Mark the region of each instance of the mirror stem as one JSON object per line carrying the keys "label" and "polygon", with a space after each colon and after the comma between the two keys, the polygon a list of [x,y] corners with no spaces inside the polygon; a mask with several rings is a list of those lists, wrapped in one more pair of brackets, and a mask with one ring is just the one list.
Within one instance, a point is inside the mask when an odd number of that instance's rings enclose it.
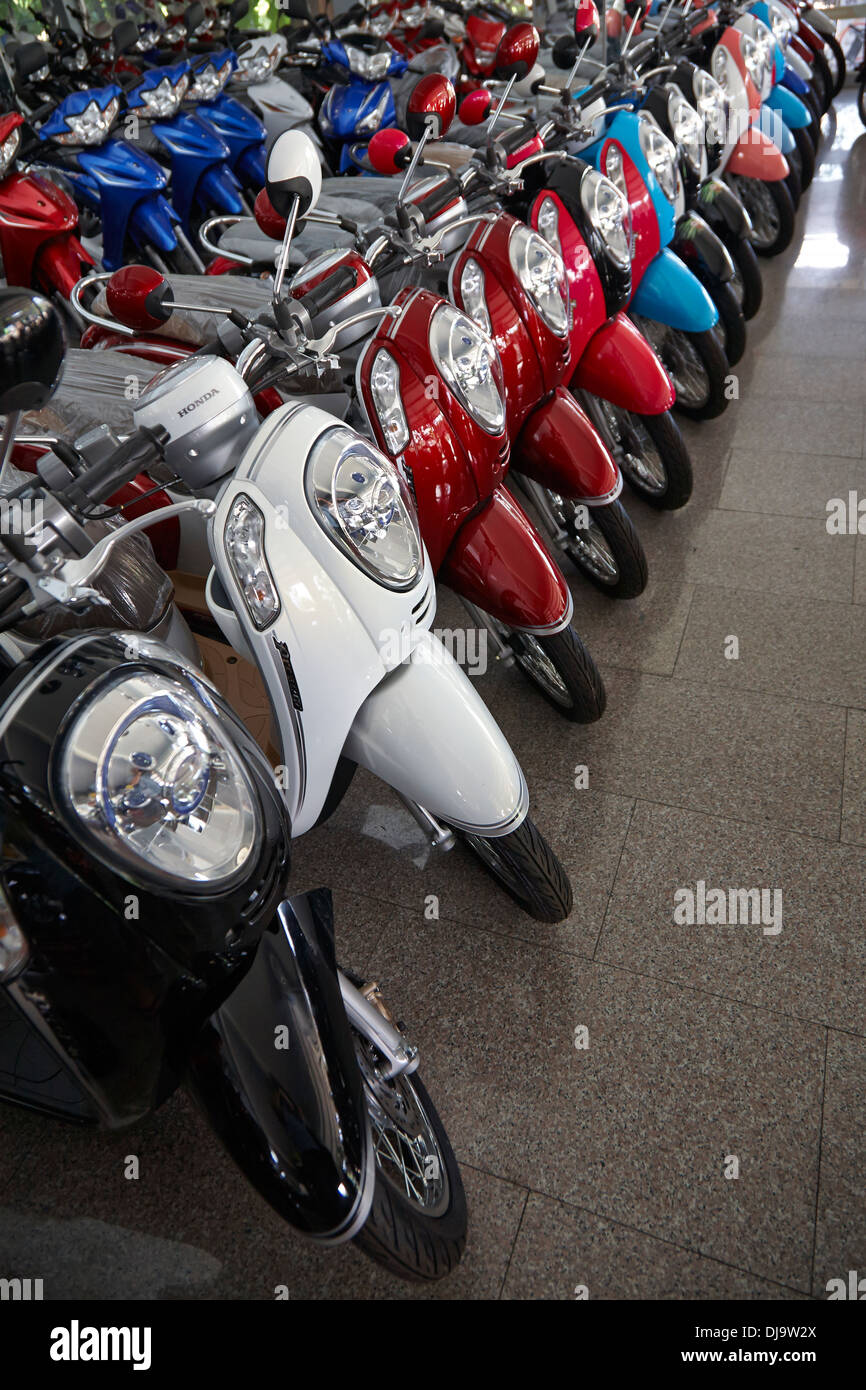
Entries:
{"label": "mirror stem", "polygon": [[406,193],[423,154],[424,148],[431,133],[431,128],[428,124],[418,142],[400,188],[397,199],[397,206],[402,207]]}
{"label": "mirror stem", "polygon": [[488,138],[489,138],[495,124],[503,109],[505,104],[516,81],[516,74],[513,74],[509,80],[490,121],[488,127]]}
{"label": "mirror stem", "polygon": [[286,223],[286,227],[276,269],[274,285],[274,300],[278,301],[288,265],[290,248],[297,219],[299,200],[298,196],[294,194]]}
{"label": "mirror stem", "polygon": [[1,476],[11,455],[15,440],[16,430],[20,419],[21,410],[11,412],[6,418],[0,443],[0,474]]}

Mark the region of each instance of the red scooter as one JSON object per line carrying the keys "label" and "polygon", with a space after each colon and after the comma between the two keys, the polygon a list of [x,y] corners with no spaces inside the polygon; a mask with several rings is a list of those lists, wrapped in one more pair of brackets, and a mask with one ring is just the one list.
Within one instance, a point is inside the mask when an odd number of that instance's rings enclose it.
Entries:
{"label": "red scooter", "polygon": [[54,183],[34,174],[17,172],[13,168],[24,120],[20,113],[13,111],[0,116],[0,251],[6,284],[37,289],[49,295],[59,295],[67,305],[73,288],[94,262],[77,237],[78,215],[74,201]]}

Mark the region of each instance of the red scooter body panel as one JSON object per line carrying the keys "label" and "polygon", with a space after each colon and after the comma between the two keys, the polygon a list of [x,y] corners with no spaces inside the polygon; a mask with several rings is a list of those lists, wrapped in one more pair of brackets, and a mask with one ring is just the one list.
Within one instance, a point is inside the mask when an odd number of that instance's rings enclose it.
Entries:
{"label": "red scooter body panel", "polygon": [[96,350],[110,349],[152,361],[160,367],[174,364],[188,357],[192,350],[190,344],[168,338],[142,333],[133,339],[98,325],[88,325],[81,337],[81,347]]}
{"label": "red scooter body panel", "polygon": [[569,288],[570,301],[573,307],[570,349],[572,363],[579,361],[588,341],[606,319],[607,315],[603,288],[595,262],[578,227],[558,195],[549,190],[543,190],[531,205],[529,221],[537,231],[539,209],[544,198],[550,198],[555,204],[559,213],[558,232]]}
{"label": "red scooter body panel", "polygon": [[774,143],[764,132],[755,127],[751,127],[742,134],[734,147],[726,167],[728,172],[768,182],[779,181],[787,177],[790,171],[788,163],[785,157]]}
{"label": "red scooter body panel", "polygon": [[470,515],[482,507],[506,473],[509,453],[509,436],[505,429],[498,437],[488,434],[469,416],[438,375],[429,347],[430,322],[442,299],[426,291],[407,288],[398,293],[395,302],[406,306],[398,319],[386,318],[365,349],[359,363],[358,378],[365,407],[379,445],[391,456],[372,398],[370,383],[373,361],[378,351],[385,349],[398,364],[401,396],[411,441],[397,461],[415,497],[423,537],[434,569],[438,570],[457,532]]}
{"label": "red scooter body panel", "polygon": [[618,490],[620,479],[618,470],[598,432],[568,390],[560,386],[556,392],[530,415],[513,447],[513,462],[516,469],[544,487],[575,501],[594,502]]}
{"label": "red scooter body panel", "polygon": [[[7,284],[32,287],[35,281],[37,256],[46,243],[70,235],[79,226],[76,204],[56,185],[37,175],[11,172],[0,183],[0,247]],[[85,266],[92,263],[75,237],[70,237]],[[52,262],[64,264],[64,258],[58,247]]]}
{"label": "red scooter body panel", "polygon": [[502,362],[505,381],[509,433],[516,437],[528,413],[547,391],[540,364],[529,332],[506,288],[484,261],[467,250],[458,257],[451,285],[452,298],[459,307],[465,308],[460,289],[460,275],[470,254],[481,265],[484,275],[484,292],[494,340]]}
{"label": "red scooter body panel", "polygon": [[455,539],[440,573],[440,579],[470,601],[510,627],[527,628],[558,627],[570,611],[571,599],[567,584],[530,519],[507,489],[500,486],[494,492],[487,506],[466,522]]}
{"label": "red scooter body panel", "polygon": [[637,288],[649,264],[653,261],[660,251],[659,227],[650,192],[640,172],[621,143],[614,140],[606,140],[601,153],[600,168],[605,171],[608,151],[613,145],[617,146],[621,157],[626,186],[626,193],[631,211],[633,248],[632,253],[632,293]]}
{"label": "red scooter body panel", "polygon": [[570,384],[572,390],[583,389],[622,408],[641,414],[651,415],[660,414],[674,406],[675,390],[660,360],[645,338],[625,315],[620,313],[599,328],[583,353]]}
{"label": "red scooter body panel", "polygon": [[797,37],[814,53],[823,53],[824,40],[819,31],[812,26],[804,19],[798,17],[798,32]]}

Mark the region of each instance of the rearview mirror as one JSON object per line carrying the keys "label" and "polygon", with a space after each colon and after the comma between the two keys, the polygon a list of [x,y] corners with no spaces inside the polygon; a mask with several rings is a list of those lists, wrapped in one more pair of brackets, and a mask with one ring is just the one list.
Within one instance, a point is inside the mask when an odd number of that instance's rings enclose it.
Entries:
{"label": "rearview mirror", "polygon": [[514,77],[519,80],[527,76],[537,61],[540,42],[538,31],[529,23],[522,22],[511,26],[502,37],[496,53],[495,75],[503,81]]}
{"label": "rearview mirror", "polygon": [[129,328],[143,332],[152,331],[168,321],[173,311],[171,287],[161,273],[151,267],[140,265],[131,265],[116,271],[109,280],[106,287],[106,302],[111,315]]}
{"label": "rearview mirror", "polygon": [[459,106],[459,119],[464,125],[473,126],[482,124],[489,116],[492,105],[492,99],[488,90],[484,88],[479,88],[466,95]]}
{"label": "rearview mirror", "polygon": [[593,43],[599,36],[601,27],[599,13],[594,0],[577,0],[575,13],[574,28],[575,36],[585,44],[591,35]]}
{"label": "rearview mirror", "polygon": [[63,324],[56,306],[42,296],[20,287],[0,288],[0,414],[7,415],[20,411],[40,408],[49,400],[57,385],[61,374],[66,344]]}
{"label": "rearview mirror", "polygon": [[409,135],[413,140],[420,140],[429,128],[433,138],[442,138],[452,123],[456,109],[456,95],[452,82],[442,74],[433,73],[420,78],[408,99],[406,123]]}
{"label": "rearview mirror", "polygon": [[137,25],[133,20],[124,19],[115,26],[112,32],[112,45],[114,52],[118,56],[128,51],[135,46],[139,38],[139,30]]}
{"label": "rearview mirror", "polygon": [[282,241],[286,228],[286,219],[275,210],[268,195],[267,189],[262,189],[256,197],[254,205],[254,216],[259,229],[267,236],[277,241]]}
{"label": "rearview mirror", "polygon": [[294,203],[297,198],[297,217],[302,217],[317,203],[321,189],[322,176],[317,149],[309,136],[298,130],[289,130],[280,135],[275,142],[268,157],[266,183],[267,192],[275,212],[287,219]]}
{"label": "rearview mirror", "polygon": [[403,172],[411,161],[412,153],[412,146],[407,133],[393,128],[384,128],[374,134],[367,147],[367,155],[370,163],[377,173],[387,176]]}

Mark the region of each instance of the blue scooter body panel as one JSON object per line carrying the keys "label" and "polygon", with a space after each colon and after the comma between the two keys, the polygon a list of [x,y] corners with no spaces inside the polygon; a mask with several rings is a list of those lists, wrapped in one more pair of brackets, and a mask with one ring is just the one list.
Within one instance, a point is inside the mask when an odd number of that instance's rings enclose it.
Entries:
{"label": "blue scooter body panel", "polygon": [[[199,186],[205,173],[220,165],[223,178],[215,182],[215,186],[231,189],[231,195],[226,203],[216,204],[217,211],[239,213],[243,208],[240,187],[229,165],[230,151],[228,144],[207,122],[190,113],[179,113],[170,120],[155,122],[152,126],[153,133],[171,157],[172,177],[172,200],[185,231],[189,232],[191,215],[196,200],[201,201]],[[205,203],[205,210],[210,210],[210,205]]]}
{"label": "blue scooter body panel", "polygon": [[811,123],[811,115],[803,102],[791,91],[784,86],[776,85],[772,90],[765,104],[772,110],[777,111],[781,117],[786,127],[790,130],[807,128]]}
{"label": "blue scooter body panel", "polygon": [[664,247],[648,266],[632,298],[629,309],[640,315],[685,332],[704,332],[714,327],[718,320],[718,311],[707,291],[678,256]]}
{"label": "blue scooter body panel", "polygon": [[257,150],[264,170],[267,132],[263,124],[256,115],[234,98],[221,93],[215,100],[199,103],[195,114],[213,128],[229,146],[231,166],[236,172],[244,155],[251,150]]}
{"label": "blue scooter body panel", "polygon": [[655,175],[649,165],[641,147],[639,135],[640,126],[639,118],[635,113],[622,111],[616,114],[607,127],[602,139],[581,150],[581,157],[595,167],[600,168],[601,153],[607,140],[614,139],[622,146],[640,173],[649,191],[658,222],[660,246],[665,247],[673,240],[676,221],[675,209],[663,192]]}
{"label": "blue scooter body panel", "polygon": [[162,193],[168,183],[165,172],[154,159],[123,141],[111,139],[101,146],[83,150],[78,157],[79,163],[98,194],[102,220],[103,262],[107,270],[116,270],[124,264],[124,243],[129,232],[139,244],[151,240],[162,250],[172,250],[178,245],[173,225],[178,219]]}

